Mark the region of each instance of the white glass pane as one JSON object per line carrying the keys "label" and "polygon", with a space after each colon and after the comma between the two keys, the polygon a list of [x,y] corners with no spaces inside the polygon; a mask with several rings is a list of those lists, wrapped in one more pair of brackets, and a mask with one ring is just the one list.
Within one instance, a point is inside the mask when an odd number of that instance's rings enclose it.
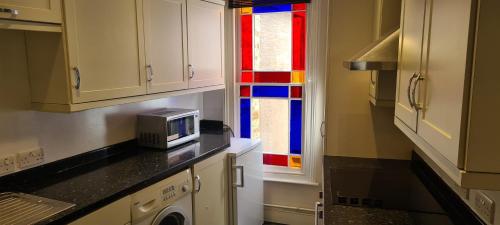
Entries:
{"label": "white glass pane", "polygon": [[252,99],[251,105],[252,133],[252,138],[260,138],[263,144],[264,152],[275,154],[283,154],[288,155],[289,151],[289,99],[260,99]]}
{"label": "white glass pane", "polygon": [[292,24],[291,22],[292,18],[290,12],[286,12],[282,13],[254,14],[254,71],[291,71],[291,65],[292,51],[291,47],[292,41]]}

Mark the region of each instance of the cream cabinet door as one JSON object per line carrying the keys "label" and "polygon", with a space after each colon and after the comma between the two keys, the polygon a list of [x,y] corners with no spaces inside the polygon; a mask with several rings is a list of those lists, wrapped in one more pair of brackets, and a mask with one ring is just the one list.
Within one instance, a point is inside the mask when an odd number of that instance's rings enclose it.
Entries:
{"label": "cream cabinet door", "polygon": [[186,0],[144,0],[144,18],[146,50],[146,62],[148,71],[148,93],[154,93],[178,90],[188,89],[187,62],[187,29],[186,6]]}
{"label": "cream cabinet door", "polygon": [[430,29],[427,47],[427,69],[423,75],[424,79],[421,83],[422,109],[419,114],[418,135],[458,167],[463,168],[463,146],[465,139],[464,132],[466,123],[464,114],[467,110],[468,93],[466,84],[470,78],[471,63],[467,59],[473,49],[469,45],[469,30],[474,20],[470,19],[472,4],[471,0],[433,0],[430,9]]}
{"label": "cream cabinet door", "polygon": [[87,102],[146,94],[146,69],[144,59],[143,19],[142,0],[66,0],[64,5],[66,18],[66,26],[70,72],[72,81],[72,97],[73,103]]}
{"label": "cream cabinet door", "polygon": [[417,112],[411,104],[410,82],[414,83],[416,74],[421,71],[423,37],[425,17],[426,1],[424,0],[404,0],[402,5],[401,28],[400,43],[399,60],[397,82],[395,105],[395,116],[415,132],[417,131]]}
{"label": "cream cabinet door", "polygon": [[200,0],[187,0],[188,7],[188,35],[189,63],[189,74],[190,78],[189,87],[193,88],[217,85],[224,84],[224,6]]}
{"label": "cream cabinet door", "polygon": [[195,225],[227,225],[228,215],[228,196],[226,162],[226,153],[224,152],[216,155],[199,163],[194,165],[194,197],[193,195],[194,203],[194,217]]}
{"label": "cream cabinet door", "polygon": [[0,18],[22,20],[39,22],[56,23],[62,23],[62,15],[61,0],[0,0]]}

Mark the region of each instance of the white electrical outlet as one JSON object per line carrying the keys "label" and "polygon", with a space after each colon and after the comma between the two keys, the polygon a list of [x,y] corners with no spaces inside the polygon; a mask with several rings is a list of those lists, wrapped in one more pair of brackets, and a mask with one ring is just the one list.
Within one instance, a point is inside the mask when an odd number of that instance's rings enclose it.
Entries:
{"label": "white electrical outlet", "polygon": [[42,147],[37,149],[25,152],[21,152],[17,154],[17,159],[18,167],[22,169],[25,168],[40,164],[44,161],[44,155]]}
{"label": "white electrical outlet", "polygon": [[0,175],[3,175],[14,172],[15,168],[15,156],[13,155],[10,155],[6,156],[0,157]]}
{"label": "white electrical outlet", "polygon": [[495,205],[494,201],[492,200],[482,192],[477,192],[474,203],[475,207],[480,215],[493,224],[494,223]]}

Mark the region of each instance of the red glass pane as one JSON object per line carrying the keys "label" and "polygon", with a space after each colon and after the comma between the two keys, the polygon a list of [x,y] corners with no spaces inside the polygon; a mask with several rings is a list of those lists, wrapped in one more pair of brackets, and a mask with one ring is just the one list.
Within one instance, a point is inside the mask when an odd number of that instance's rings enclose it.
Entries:
{"label": "red glass pane", "polygon": [[253,81],[252,76],[252,72],[242,72],[241,78],[241,82],[244,83],[252,83]]}
{"label": "red glass pane", "polygon": [[250,86],[240,86],[240,96],[243,97],[250,97],[251,90]]}
{"label": "red glass pane", "polygon": [[263,163],[266,165],[283,166],[287,167],[288,165],[288,156],[286,155],[267,154],[266,154],[263,154]]}
{"label": "red glass pane", "polygon": [[306,3],[301,3],[297,4],[293,4],[293,11],[304,10],[306,10]]}
{"label": "red glass pane", "polygon": [[244,70],[252,70],[253,68],[253,58],[252,29],[252,15],[242,15],[241,18],[241,36],[242,68]]}
{"label": "red glass pane", "polygon": [[255,82],[258,83],[290,83],[291,81],[291,73],[289,72],[255,72]]}
{"label": "red glass pane", "polygon": [[291,89],[291,97],[294,98],[302,98],[302,87],[300,86],[292,86]]}
{"label": "red glass pane", "polygon": [[306,12],[293,12],[293,27],[292,31],[293,39],[293,64],[292,66],[293,70],[305,70],[306,36]]}

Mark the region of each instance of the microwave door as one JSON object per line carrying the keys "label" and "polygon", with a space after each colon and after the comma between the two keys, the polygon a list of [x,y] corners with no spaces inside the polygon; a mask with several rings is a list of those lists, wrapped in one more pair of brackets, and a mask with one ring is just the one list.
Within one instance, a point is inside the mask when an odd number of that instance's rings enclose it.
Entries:
{"label": "microwave door", "polygon": [[178,118],[168,121],[168,132],[167,141],[170,141],[178,139],[194,134],[195,129],[194,116],[195,115],[191,116]]}
{"label": "microwave door", "polygon": [[178,121],[176,120],[171,120],[167,122],[167,141],[172,141],[180,138],[179,133],[179,129],[178,131],[179,126],[178,125]]}

